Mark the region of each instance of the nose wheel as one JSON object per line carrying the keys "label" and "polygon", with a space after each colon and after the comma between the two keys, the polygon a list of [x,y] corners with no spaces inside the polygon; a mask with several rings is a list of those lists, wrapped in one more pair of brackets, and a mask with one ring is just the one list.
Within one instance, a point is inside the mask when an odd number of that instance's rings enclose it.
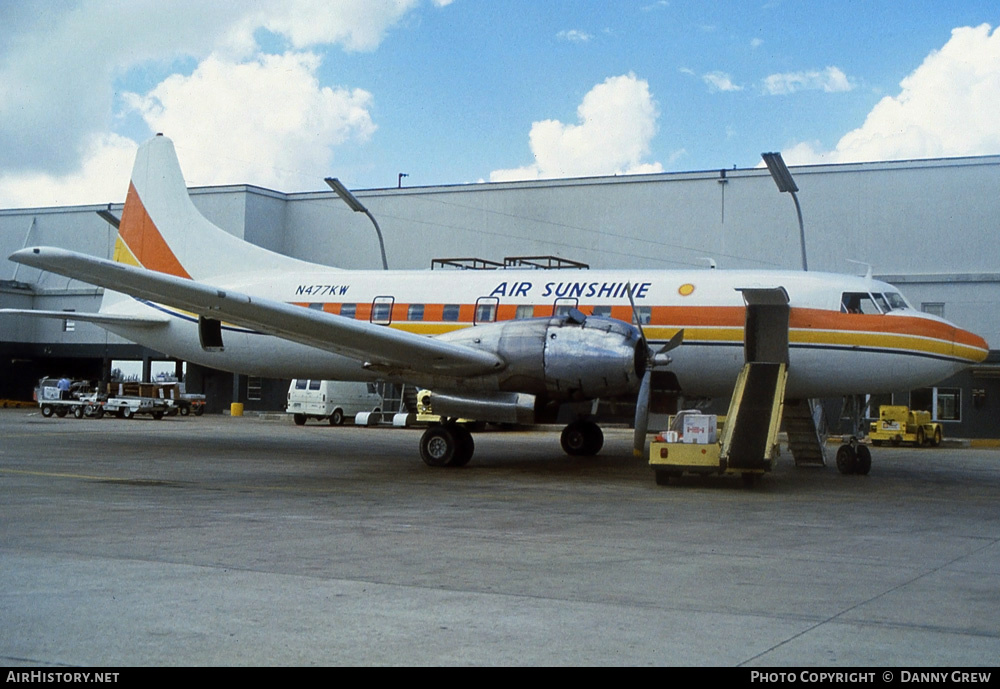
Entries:
{"label": "nose wheel", "polygon": [[837,450],[836,461],[837,467],[839,472],[846,475],[852,474],[867,475],[871,471],[872,457],[869,448],[865,445],[859,444],[856,438],[851,438],[850,442],[843,445]]}

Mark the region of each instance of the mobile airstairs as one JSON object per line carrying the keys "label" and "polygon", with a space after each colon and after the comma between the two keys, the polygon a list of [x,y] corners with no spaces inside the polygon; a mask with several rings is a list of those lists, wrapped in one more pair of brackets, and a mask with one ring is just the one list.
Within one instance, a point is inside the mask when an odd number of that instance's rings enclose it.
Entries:
{"label": "mobile airstairs", "polygon": [[786,408],[785,393],[788,372],[789,322],[788,295],[782,287],[770,289],[750,288],[741,290],[746,304],[744,347],[745,363],[738,377],[726,417],[681,411],[672,421],[670,429],[650,444],[650,463],[655,472],[657,483],[661,485],[684,473],[740,475],[745,484],[751,485],[756,478],[771,469],[778,453],[778,435],[785,409],[795,409],[786,426],[796,464],[824,464],[823,445],[808,401],[790,401]]}

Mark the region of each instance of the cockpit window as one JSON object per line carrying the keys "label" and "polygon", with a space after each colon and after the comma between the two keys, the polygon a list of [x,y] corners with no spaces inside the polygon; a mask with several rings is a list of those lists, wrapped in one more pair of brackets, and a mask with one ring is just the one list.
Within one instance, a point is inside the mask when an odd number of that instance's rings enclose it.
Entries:
{"label": "cockpit window", "polygon": [[871,295],[867,293],[854,293],[844,292],[842,298],[842,302],[841,311],[845,313],[862,314],[878,314],[882,313]]}
{"label": "cockpit window", "polygon": [[891,309],[883,294],[875,293],[871,296],[873,296],[879,309],[884,313],[888,313]]}
{"label": "cockpit window", "polygon": [[900,293],[892,292],[886,292],[885,297],[889,304],[891,310],[908,309],[912,308],[906,300]]}

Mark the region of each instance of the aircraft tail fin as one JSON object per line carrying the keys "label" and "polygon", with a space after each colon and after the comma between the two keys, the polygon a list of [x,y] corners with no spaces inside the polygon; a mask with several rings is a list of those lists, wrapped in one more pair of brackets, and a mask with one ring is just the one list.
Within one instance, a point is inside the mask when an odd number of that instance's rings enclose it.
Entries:
{"label": "aircraft tail fin", "polygon": [[158,135],[143,144],[138,149],[113,257],[116,262],[129,264],[180,277],[201,280],[219,275],[308,267],[312,265],[258,247],[228,233],[206,219],[195,207],[189,196],[172,141],[164,136]]}

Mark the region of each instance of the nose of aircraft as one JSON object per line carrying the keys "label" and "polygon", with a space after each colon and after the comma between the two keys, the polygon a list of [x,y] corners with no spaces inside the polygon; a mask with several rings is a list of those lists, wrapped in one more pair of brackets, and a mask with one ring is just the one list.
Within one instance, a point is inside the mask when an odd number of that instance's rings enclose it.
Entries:
{"label": "nose of aircraft", "polygon": [[965,360],[970,364],[980,363],[986,358],[989,352],[989,346],[984,338],[971,332],[955,327],[954,334],[952,340],[952,356],[961,360]]}

